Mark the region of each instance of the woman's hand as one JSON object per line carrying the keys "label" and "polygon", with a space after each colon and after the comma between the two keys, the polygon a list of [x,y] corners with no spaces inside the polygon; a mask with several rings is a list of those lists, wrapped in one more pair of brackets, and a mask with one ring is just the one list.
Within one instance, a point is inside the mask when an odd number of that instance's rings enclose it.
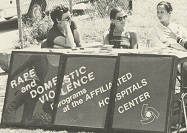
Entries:
{"label": "woman's hand", "polygon": [[67,32],[68,27],[69,29],[70,27],[70,21],[64,21],[64,27]]}
{"label": "woman's hand", "polygon": [[175,33],[169,28],[168,27],[169,31],[168,30],[166,31],[167,30],[163,31],[166,33],[164,34],[168,36],[168,38],[172,38],[176,40],[177,40],[178,34],[179,33]]}

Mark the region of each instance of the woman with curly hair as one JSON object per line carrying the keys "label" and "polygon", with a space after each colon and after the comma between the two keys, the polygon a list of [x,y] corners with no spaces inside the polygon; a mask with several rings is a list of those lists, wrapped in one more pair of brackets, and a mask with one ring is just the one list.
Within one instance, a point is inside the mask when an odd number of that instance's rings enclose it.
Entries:
{"label": "woman with curly hair", "polygon": [[66,6],[60,5],[62,6],[57,6],[51,13],[51,18],[54,23],[47,36],[47,42],[46,42],[44,47],[50,48],[58,46],[58,47],[63,48],[70,48],[81,47],[81,37],[78,29],[76,24],[74,20],[72,20],[72,19],[69,8]]}

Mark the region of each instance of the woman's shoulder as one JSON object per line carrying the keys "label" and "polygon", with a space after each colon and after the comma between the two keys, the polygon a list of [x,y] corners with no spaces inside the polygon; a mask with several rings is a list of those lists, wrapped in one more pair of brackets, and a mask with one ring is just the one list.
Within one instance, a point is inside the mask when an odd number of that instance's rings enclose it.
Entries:
{"label": "woman's shoulder", "polygon": [[154,30],[158,29],[163,28],[163,25],[159,22],[157,22],[153,24],[149,29],[150,30]]}
{"label": "woman's shoulder", "polygon": [[135,33],[136,35],[137,31],[138,30],[132,29],[127,31],[129,33]]}
{"label": "woman's shoulder", "polygon": [[104,33],[105,35],[109,34],[109,31],[107,30],[108,31],[104,31]]}
{"label": "woman's shoulder", "polygon": [[173,23],[171,23],[170,26],[175,28],[186,29],[186,27],[182,26],[184,25]]}
{"label": "woman's shoulder", "polygon": [[109,31],[104,31],[103,36],[104,38],[108,37],[109,33]]}
{"label": "woman's shoulder", "polygon": [[169,25],[170,26],[176,27],[180,26],[180,27],[182,26],[176,23],[171,22]]}
{"label": "woman's shoulder", "polygon": [[53,25],[50,29],[48,33],[49,35],[50,33],[50,35],[55,33],[59,31],[57,25]]}
{"label": "woman's shoulder", "polygon": [[153,27],[148,28],[147,32],[148,30],[147,34],[148,33],[149,37],[150,35],[154,35],[158,33],[157,32],[163,31],[163,25],[161,23],[157,23],[152,26]]}

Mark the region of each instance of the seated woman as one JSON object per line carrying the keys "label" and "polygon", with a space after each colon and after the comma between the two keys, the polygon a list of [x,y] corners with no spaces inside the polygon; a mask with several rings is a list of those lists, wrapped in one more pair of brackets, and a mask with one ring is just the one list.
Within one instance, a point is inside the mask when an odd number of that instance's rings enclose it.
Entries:
{"label": "seated woman", "polygon": [[128,31],[125,27],[125,25],[127,17],[127,13],[120,7],[115,7],[117,8],[113,8],[110,13],[110,19],[111,21],[109,31],[106,31],[104,34],[104,45],[113,45],[113,48],[117,48],[132,49],[136,49],[138,46],[137,41],[137,37],[135,32]]}
{"label": "seated woman", "polygon": [[[160,48],[168,47],[172,47],[176,49],[184,50],[187,49],[187,43],[186,39],[187,35],[187,30],[183,27],[179,25],[170,22],[170,20],[171,14],[173,9],[171,3],[165,1],[161,1],[163,2],[158,3],[157,8],[157,16],[160,22],[159,24],[150,29],[150,42],[150,47],[162,47]],[[182,74],[183,76],[183,86],[186,87],[187,87],[187,68],[186,66],[187,62],[184,62],[183,66],[184,70]],[[183,88],[183,91],[186,91],[186,89],[184,90]],[[179,70],[180,72],[180,69]]]}
{"label": "seated woman", "polygon": [[[177,24],[171,23],[170,19],[171,15],[173,9],[171,3],[165,1],[161,1],[163,2],[158,3],[157,8],[157,16],[160,22],[159,24],[150,29],[150,31],[149,35],[151,43],[150,42],[150,47],[172,47],[176,49],[184,50],[187,49],[187,29]],[[183,73],[184,83],[183,83],[186,88],[187,86],[187,62],[184,62],[183,64],[183,68],[185,69]]]}
{"label": "seated woman", "polygon": [[70,11],[68,7],[64,6],[60,5],[62,6],[57,6],[51,13],[51,18],[54,23],[52,27],[49,31],[47,36],[47,40],[43,47],[52,48],[52,47],[69,48],[81,47],[81,37],[76,25],[75,21],[72,20],[71,17]]}
{"label": "seated woman", "polygon": [[150,47],[164,47],[173,46],[176,48],[184,49],[185,47],[187,50],[187,44],[185,40],[187,36],[187,30],[183,27],[179,25],[170,22],[170,20],[171,14],[173,9],[171,3],[165,1],[161,1],[163,2],[158,3],[157,8],[157,16],[160,22],[160,23],[151,28],[150,31],[149,35],[150,41]]}

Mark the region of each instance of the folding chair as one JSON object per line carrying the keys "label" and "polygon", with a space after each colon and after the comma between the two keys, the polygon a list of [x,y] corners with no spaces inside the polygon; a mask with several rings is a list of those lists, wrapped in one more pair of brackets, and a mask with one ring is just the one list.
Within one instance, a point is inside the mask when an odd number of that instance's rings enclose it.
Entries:
{"label": "folding chair", "polygon": [[180,93],[176,95],[178,95],[179,96],[175,96],[174,103],[173,111],[174,114],[177,114],[177,113],[174,113],[177,109],[178,113],[178,122],[177,133],[179,133],[181,128],[182,128],[184,125],[187,132],[187,114],[186,110],[187,106],[186,107],[187,101],[187,69],[186,71],[183,67],[183,63],[181,63],[181,69],[180,67],[181,72],[177,71],[177,79],[176,79],[180,84]]}

